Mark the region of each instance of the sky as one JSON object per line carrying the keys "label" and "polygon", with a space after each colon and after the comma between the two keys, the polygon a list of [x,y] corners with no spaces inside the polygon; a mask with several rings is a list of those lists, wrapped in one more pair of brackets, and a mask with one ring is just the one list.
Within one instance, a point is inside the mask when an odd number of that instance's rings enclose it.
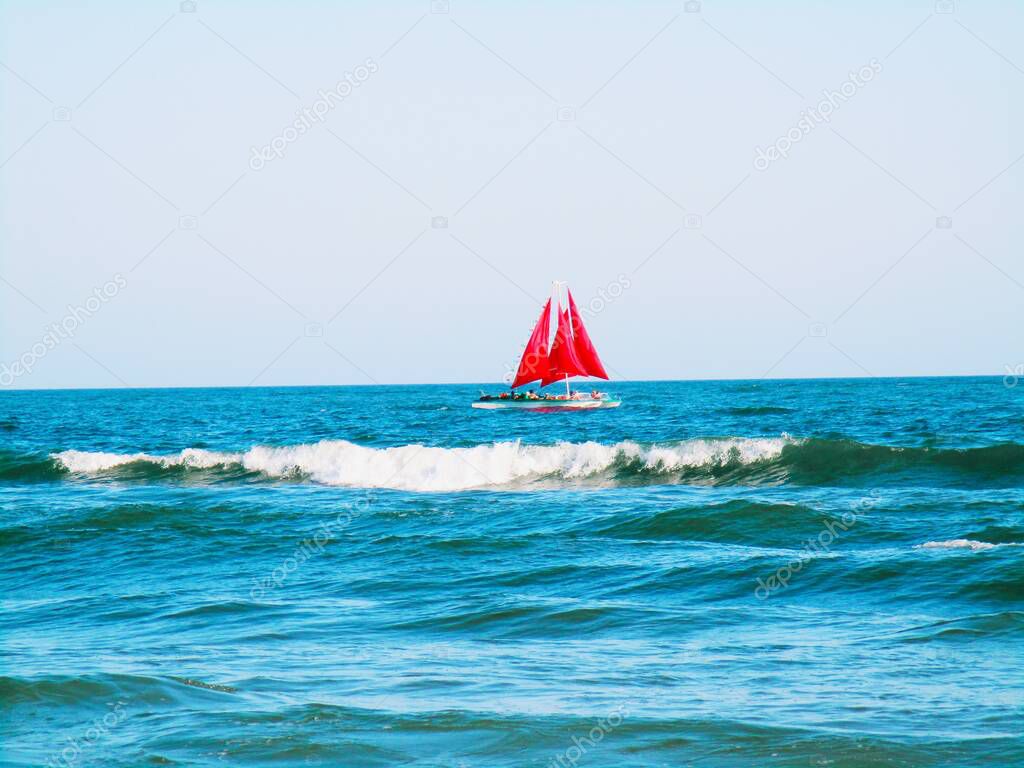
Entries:
{"label": "sky", "polygon": [[0,388],[300,385],[502,381],[526,341],[553,280],[567,280],[612,378],[629,380],[994,374],[1024,368],[1024,252],[1020,214],[1024,200],[1024,5],[1007,2],[559,2],[101,2],[0,2]]}

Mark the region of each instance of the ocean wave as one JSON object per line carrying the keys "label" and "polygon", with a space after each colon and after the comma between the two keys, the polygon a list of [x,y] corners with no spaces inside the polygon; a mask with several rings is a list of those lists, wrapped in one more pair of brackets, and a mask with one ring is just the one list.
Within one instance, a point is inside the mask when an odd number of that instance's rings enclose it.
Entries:
{"label": "ocean wave", "polygon": [[988,637],[1015,636],[1024,636],[1024,612],[1013,610],[999,612],[976,614],[933,622],[904,629],[886,636],[881,639],[892,639],[902,643],[925,643],[939,640],[952,641],[965,640],[971,642]]}
{"label": "ocean wave", "polygon": [[1020,544],[1014,542],[998,543],[1000,544],[968,539],[951,539],[953,540],[935,541],[930,541],[916,546],[915,549],[968,549],[974,551],[987,550],[1002,546],[1019,546]]}
{"label": "ocean wave", "polygon": [[588,442],[540,445],[511,441],[464,447],[442,447],[417,444],[375,448],[340,439],[285,446],[257,445],[241,452],[188,448],[171,454],[66,450],[45,457],[0,452],[0,481],[30,482],[59,480],[70,475],[146,482],[187,478],[189,482],[270,481],[309,481],[334,486],[422,491],[454,491],[494,488],[542,488],[581,484],[622,486],[668,484],[721,485],[884,485],[890,480],[905,485],[989,485],[993,487],[1017,486],[1024,478],[1024,445],[1008,444],[958,449],[867,444],[847,439],[795,438],[784,434],[778,437],[708,437],[650,444],[626,440],[612,444]]}
{"label": "ocean wave", "polygon": [[234,690],[229,686],[174,676],[157,676],[116,673],[93,673],[80,676],[69,675],[17,676],[0,676],[0,696],[9,705],[29,704],[35,706],[57,703],[67,707],[92,703],[94,711],[101,706],[110,706],[111,701],[129,701],[150,704],[164,704],[172,700],[182,702],[189,700],[195,704],[197,696],[209,698],[206,692],[229,693]]}
{"label": "ocean wave", "polygon": [[190,447],[175,454],[163,455],[156,455],[139,452],[128,454],[67,450],[51,456],[70,472],[85,473],[96,473],[135,463],[151,464],[166,468],[179,467],[205,469],[241,463],[242,453],[223,453]]}
{"label": "ocean wave", "polygon": [[816,532],[831,514],[801,504],[771,503],[737,499],[717,504],[704,504],[655,510],[646,514],[617,516],[596,527],[592,521],[585,521],[586,529],[598,535],[618,539],[641,540],[669,540],[739,542],[769,546],[785,546],[792,543],[794,530],[810,527]]}
{"label": "ocean wave", "polygon": [[617,468],[645,474],[663,474],[689,469],[750,465],[778,458],[791,438],[743,438],[697,439],[668,444],[644,446],[627,440],[610,446],[594,442],[529,445],[510,441],[465,448],[450,448],[410,445],[385,448],[368,447],[341,440],[278,447],[256,446],[243,453],[229,453],[190,448],[174,454],[114,453],[68,450],[53,454],[51,458],[65,471],[78,474],[98,474],[133,465],[148,465],[158,469],[238,467],[273,478],[307,478],[326,485],[423,491],[453,491],[514,485],[523,481],[553,478],[571,481],[597,477]]}
{"label": "ocean wave", "polygon": [[742,407],[732,407],[724,409],[723,412],[733,415],[749,416],[760,415],[781,415],[795,413],[794,409],[778,406],[744,406]]}

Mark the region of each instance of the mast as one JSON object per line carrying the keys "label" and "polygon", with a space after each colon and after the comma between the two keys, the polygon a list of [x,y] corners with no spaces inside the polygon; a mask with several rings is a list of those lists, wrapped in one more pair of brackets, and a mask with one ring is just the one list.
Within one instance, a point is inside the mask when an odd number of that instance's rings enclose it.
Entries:
{"label": "mast", "polygon": [[[556,280],[552,282],[552,292],[553,306],[560,308],[562,304],[561,299],[561,290],[562,286],[566,286],[566,293],[568,297],[567,281],[562,281]],[[566,388],[566,395],[567,399],[571,396],[571,392],[569,378],[569,374],[565,372],[564,377]],[[571,341],[573,325],[570,316],[569,325],[570,341]]]}
{"label": "mast", "polygon": [[[562,286],[566,286],[566,292],[568,296],[567,282],[557,280],[553,282],[553,296],[555,299],[555,307],[561,307],[561,290]],[[571,391],[569,379],[569,374],[565,372],[564,377],[566,388],[566,394],[567,400],[571,395]],[[570,315],[569,326],[570,339],[571,339],[573,330],[572,320]]]}

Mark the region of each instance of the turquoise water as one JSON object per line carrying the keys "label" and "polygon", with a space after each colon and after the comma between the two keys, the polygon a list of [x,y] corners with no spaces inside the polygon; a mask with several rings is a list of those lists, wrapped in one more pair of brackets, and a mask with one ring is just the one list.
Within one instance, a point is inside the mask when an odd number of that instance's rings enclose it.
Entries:
{"label": "turquoise water", "polygon": [[545,414],[472,410],[477,386],[24,392],[0,393],[0,694],[4,703],[0,755],[3,765],[516,766],[1021,766],[1024,758],[1024,390],[997,378],[820,381],[625,383],[610,388],[625,401],[617,410]]}

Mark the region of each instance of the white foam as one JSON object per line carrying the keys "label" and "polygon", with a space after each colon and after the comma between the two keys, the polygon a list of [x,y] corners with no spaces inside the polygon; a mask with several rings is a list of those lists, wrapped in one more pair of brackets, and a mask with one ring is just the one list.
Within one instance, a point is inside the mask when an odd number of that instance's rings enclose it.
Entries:
{"label": "white foam", "polygon": [[80,473],[94,473],[137,462],[151,463],[166,467],[175,466],[182,466],[198,468],[211,468],[217,466],[225,466],[239,463],[242,454],[221,453],[202,449],[189,448],[175,454],[165,455],[155,455],[143,453],[123,454],[69,450],[51,455],[68,471]]}
{"label": "white foam", "polygon": [[744,438],[698,439],[646,447],[628,440],[610,446],[594,442],[524,445],[517,441],[488,444],[467,448],[450,448],[409,445],[386,448],[371,448],[340,440],[279,447],[255,446],[243,453],[224,453],[192,448],[171,455],[122,454],[68,450],[52,456],[71,472],[95,473],[133,462],[149,462],[166,467],[180,465],[202,468],[233,464],[277,478],[300,474],[329,485],[425,491],[450,491],[510,485],[520,481],[550,476],[572,480],[598,475],[620,460],[638,461],[647,471],[658,472],[724,464],[731,461],[747,464],[778,457],[785,445],[795,441],[785,436],[778,438]]}
{"label": "white foam", "polygon": [[921,549],[969,549],[973,551],[992,549],[997,546],[996,544],[967,539],[953,539],[955,540],[937,541],[930,541],[915,547]]}

